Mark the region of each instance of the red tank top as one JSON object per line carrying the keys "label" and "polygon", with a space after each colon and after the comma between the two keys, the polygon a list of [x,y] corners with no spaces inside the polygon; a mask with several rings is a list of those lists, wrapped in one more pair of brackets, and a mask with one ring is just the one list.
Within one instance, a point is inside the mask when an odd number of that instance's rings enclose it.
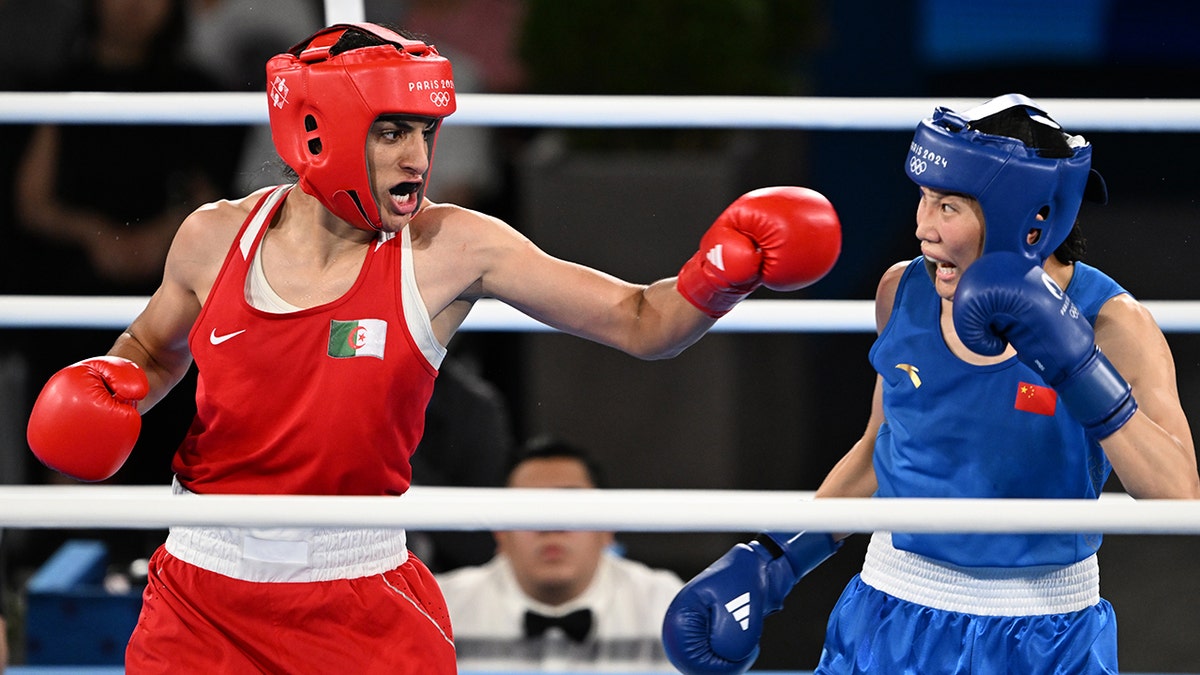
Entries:
{"label": "red tank top", "polygon": [[197,414],[173,461],[173,470],[184,487],[198,493],[348,495],[401,495],[411,483],[410,458],[423,432],[425,411],[437,372],[416,346],[405,321],[401,289],[401,238],[380,238],[370,247],[355,284],[343,297],[324,305],[285,314],[270,313],[251,307],[246,298],[247,275],[255,253],[287,192],[281,188],[262,198],[241,228],[188,339],[198,369]]}

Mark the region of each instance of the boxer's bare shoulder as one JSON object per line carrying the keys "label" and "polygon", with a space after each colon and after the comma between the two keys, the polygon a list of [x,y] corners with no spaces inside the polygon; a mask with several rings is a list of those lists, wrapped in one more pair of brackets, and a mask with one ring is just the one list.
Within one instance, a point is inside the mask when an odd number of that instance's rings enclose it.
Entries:
{"label": "boxer's bare shoulder", "polygon": [[274,188],[267,188],[238,199],[215,201],[201,206],[186,218],[180,226],[168,255],[165,268],[166,277],[195,293],[202,304],[228,253],[238,232],[262,196]]}

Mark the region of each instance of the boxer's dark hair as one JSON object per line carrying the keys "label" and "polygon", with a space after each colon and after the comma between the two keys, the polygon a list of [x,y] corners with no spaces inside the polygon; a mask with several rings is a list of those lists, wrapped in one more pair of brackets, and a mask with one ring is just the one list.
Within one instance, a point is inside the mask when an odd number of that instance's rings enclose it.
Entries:
{"label": "boxer's dark hair", "polygon": [[1087,242],[1082,232],[1080,225],[1076,222],[1066,239],[1053,253],[1054,257],[1064,264],[1069,264],[1081,260],[1086,252],[1086,246]]}
{"label": "boxer's dark hair", "polygon": [[1074,151],[1070,146],[1068,140],[1069,136],[1059,127],[1044,123],[1029,114],[1024,107],[1015,106],[970,123],[970,127],[983,133],[1011,138],[1019,140],[1027,147],[1038,151],[1038,155],[1049,158],[1065,158],[1074,156]]}
{"label": "boxer's dark hair", "polygon": [[[375,46],[389,43],[385,40],[370,32],[352,27],[346,30],[333,46],[329,50],[329,55],[334,56],[351,50]],[[405,39],[421,41],[429,44],[430,40],[422,34],[402,29],[394,25],[385,23],[376,23],[380,26],[396,33]],[[293,48],[293,53],[297,53],[308,45],[304,44]]]}

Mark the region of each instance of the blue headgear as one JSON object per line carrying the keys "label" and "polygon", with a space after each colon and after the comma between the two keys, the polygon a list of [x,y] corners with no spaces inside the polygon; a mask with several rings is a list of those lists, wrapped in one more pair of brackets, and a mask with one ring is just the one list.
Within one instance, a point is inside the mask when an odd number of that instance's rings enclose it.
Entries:
{"label": "blue headgear", "polygon": [[[1068,149],[1063,157],[1047,157],[1042,149],[1030,147],[1022,140],[978,131],[973,125],[984,118],[1015,108],[1022,108],[1034,123],[1062,132],[1061,128],[1033,101],[1019,94],[1009,94],[989,101],[962,114],[941,106],[918,125],[907,158],[905,170],[910,179],[919,185],[940,191],[968,195],[978,200],[985,219],[984,253],[999,251],[1017,252],[1040,264],[1062,244],[1071,232],[1089,182],[1092,148],[1081,136],[1063,135]],[[1028,243],[1028,233],[1034,229],[1041,229],[1041,236],[1032,244]],[[1103,183],[1095,173],[1095,190],[1103,191]],[[1045,220],[1038,220],[1039,211],[1045,215]]]}

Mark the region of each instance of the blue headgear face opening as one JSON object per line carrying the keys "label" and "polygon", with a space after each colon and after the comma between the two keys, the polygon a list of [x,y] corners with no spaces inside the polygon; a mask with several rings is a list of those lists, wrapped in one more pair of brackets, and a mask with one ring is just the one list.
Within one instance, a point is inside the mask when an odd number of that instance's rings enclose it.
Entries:
{"label": "blue headgear face opening", "polygon": [[[1092,147],[1081,137],[1064,135],[1068,148],[1066,157],[1046,157],[1041,149],[1028,147],[1022,140],[978,131],[973,124],[986,117],[1018,107],[1028,113],[1034,122],[1062,131],[1035,102],[1018,94],[1010,94],[989,101],[962,114],[942,107],[918,125],[908,153],[905,170],[910,179],[921,186],[940,191],[967,195],[978,200],[985,219],[984,254],[998,250],[1016,252],[1040,264],[1066,240],[1075,222],[1089,179]],[[1028,242],[1030,230],[1041,230],[1041,235],[1032,243]]]}

